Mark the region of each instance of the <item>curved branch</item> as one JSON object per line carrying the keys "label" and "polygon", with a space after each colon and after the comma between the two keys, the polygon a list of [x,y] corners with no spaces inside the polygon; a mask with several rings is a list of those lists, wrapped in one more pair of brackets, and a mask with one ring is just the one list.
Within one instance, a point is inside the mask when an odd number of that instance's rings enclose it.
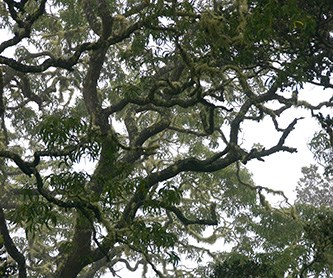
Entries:
{"label": "curved branch", "polygon": [[167,204],[156,200],[152,200],[148,202],[148,205],[153,204],[151,205],[163,208],[168,211],[173,212],[176,216],[182,223],[182,224],[186,226],[191,225],[204,225],[213,226],[218,225],[218,222],[216,218],[215,208],[214,205],[211,211],[211,219],[191,219],[187,218],[179,208]]}
{"label": "curved branch", "polygon": [[150,126],[143,130],[135,141],[135,146],[140,146],[147,140],[153,136],[159,133],[164,130],[170,125],[171,119],[170,117],[163,117],[160,121]]}
{"label": "curved branch", "polygon": [[35,160],[32,162],[27,162],[23,160],[20,156],[15,153],[8,151],[0,151],[0,157],[8,158],[13,160],[23,173],[29,176],[34,175],[36,180],[38,192],[46,199],[50,202],[60,207],[65,208],[77,208],[82,209],[87,208],[93,211],[96,218],[100,221],[101,219],[101,213],[98,207],[93,205],[90,203],[83,200],[75,201],[74,200],[66,202],[56,198],[51,195],[48,191],[44,189],[43,180],[39,173],[35,168],[39,162],[39,155],[35,153]]}
{"label": "curved branch", "polygon": [[72,200],[67,202],[63,201],[52,196],[48,191],[44,189],[43,185],[43,181],[42,178],[39,173],[36,169],[33,169],[33,173],[36,179],[37,187],[38,192],[47,200],[52,203],[60,207],[65,208],[77,208],[84,211],[86,208],[94,212],[94,214],[97,219],[97,220],[101,221],[101,213],[98,207],[90,203],[83,200],[76,201]]}
{"label": "curved branch", "polygon": [[8,57],[0,56],[0,64],[4,64],[20,72],[27,73],[37,73],[42,72],[46,70],[51,67],[55,67],[65,69],[72,71],[73,69],[72,67],[75,65],[84,51],[96,49],[101,46],[101,41],[98,41],[94,43],[84,43],[79,46],[72,56],[68,57],[62,57],[54,59],[50,58],[47,59],[39,65],[28,65],[20,62]]}
{"label": "curved branch", "polygon": [[297,124],[298,120],[302,119],[304,118],[295,118],[288,126],[283,132],[277,144],[274,146],[266,150],[266,149],[261,150],[253,149],[243,158],[242,163],[246,164],[249,160],[254,159],[258,159],[263,161],[262,157],[268,156],[272,154],[280,151],[284,151],[292,153],[297,152],[297,150],[298,149],[285,146],[284,145],[286,139],[291,132],[295,127],[296,123]]}
{"label": "curved branch", "polygon": [[[156,96],[155,92],[161,87],[157,85],[152,87],[152,89],[148,92],[146,97],[129,96],[125,99],[123,99],[107,108],[105,108],[105,114],[110,115],[120,111],[130,104],[135,104],[141,106],[148,105],[152,105],[156,107],[170,108],[173,107],[178,106],[183,108],[187,108],[192,107],[197,104],[202,102],[202,98],[200,97],[200,93],[201,89],[200,86],[195,86],[193,90],[187,94],[192,97],[173,97],[162,95]],[[181,92],[183,92],[187,89],[186,85],[185,88],[181,89]],[[189,84],[193,85],[191,81]]]}
{"label": "curved branch", "polygon": [[29,176],[31,176],[33,173],[33,169],[38,163],[35,165],[32,163],[24,161],[19,155],[13,152],[4,150],[0,150],[0,157],[8,158],[12,160],[13,160],[23,173]]}
{"label": "curved branch", "polygon": [[4,42],[0,44],[0,53],[1,53],[7,48],[11,46],[13,46],[17,44],[24,38],[25,38],[29,37],[31,32],[31,28],[33,24],[37,19],[43,15],[45,11],[45,7],[47,0],[42,0],[39,6],[32,14],[28,14],[25,21],[21,20],[19,15],[18,14],[15,9],[18,5],[19,9],[19,13],[24,13],[24,9],[25,1],[21,3],[17,3],[13,1],[9,0],[4,0],[4,2],[8,5],[8,9],[12,18],[14,19],[17,24],[18,29],[13,32],[15,32],[15,36],[11,39]]}
{"label": "curved branch", "polygon": [[3,208],[1,206],[0,209],[0,232],[4,240],[4,244],[9,255],[15,260],[18,265],[19,274],[19,278],[25,278],[27,277],[26,268],[26,264],[24,255],[18,250],[10,236],[7,226],[6,221],[4,214]]}

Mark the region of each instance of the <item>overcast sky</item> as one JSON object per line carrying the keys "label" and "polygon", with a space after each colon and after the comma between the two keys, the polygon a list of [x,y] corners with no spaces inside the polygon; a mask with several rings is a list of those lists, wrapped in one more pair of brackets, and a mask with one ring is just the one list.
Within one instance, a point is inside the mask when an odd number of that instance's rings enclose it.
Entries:
{"label": "overcast sky", "polygon": [[[297,148],[298,152],[293,154],[281,152],[267,157],[264,162],[251,160],[246,166],[253,174],[253,178],[256,184],[278,190],[283,190],[292,201],[295,197],[294,190],[301,175],[301,168],[315,162],[313,156],[308,147],[308,144],[315,132],[320,130],[320,127],[316,120],[311,118],[311,112],[304,109],[292,109],[281,116],[281,127],[285,127],[296,117],[306,117],[297,123],[296,127],[289,136],[286,142],[288,146]],[[247,126],[245,131],[247,134],[245,139],[250,147],[254,142],[261,142],[265,147],[272,146],[273,142],[277,142],[278,138],[271,121],[267,118],[264,122],[259,124],[253,123]],[[300,93],[300,98],[309,102],[315,105],[325,100],[329,100],[333,95],[333,89],[322,90],[312,85],[307,85]],[[333,115],[333,109],[326,109],[324,113]]]}

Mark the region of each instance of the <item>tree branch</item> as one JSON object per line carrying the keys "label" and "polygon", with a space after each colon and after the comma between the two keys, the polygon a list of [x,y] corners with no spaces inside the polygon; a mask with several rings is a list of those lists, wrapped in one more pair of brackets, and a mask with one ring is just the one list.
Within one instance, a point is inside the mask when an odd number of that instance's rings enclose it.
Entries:
{"label": "tree branch", "polygon": [[0,205],[0,232],[4,240],[4,244],[9,255],[15,260],[18,265],[19,274],[19,278],[25,278],[27,277],[26,268],[26,264],[24,255],[18,250],[9,234],[3,209]]}
{"label": "tree branch", "polygon": [[[31,28],[35,21],[43,15],[45,11],[45,7],[47,0],[42,0],[39,6],[33,13],[26,15],[25,20],[21,19],[21,17],[19,14],[23,15],[25,14],[25,7],[26,2],[22,2],[19,4],[11,0],[4,0],[8,7],[8,9],[12,18],[17,24],[17,30],[14,30],[15,36],[11,39],[0,44],[0,53],[2,53],[5,49],[9,47],[17,44],[24,38],[29,37],[31,32]],[[15,9],[17,6],[19,9],[19,13]]]}
{"label": "tree branch", "polygon": [[277,144],[269,149],[265,150],[265,149],[261,150],[253,149],[247,155],[243,157],[242,162],[243,163],[245,164],[250,160],[255,158],[256,159],[262,160],[263,157],[268,156],[272,154],[280,151],[284,151],[292,153],[297,152],[297,149],[284,146],[285,141],[288,136],[295,127],[295,124],[296,126],[298,120],[302,119],[304,118],[297,118],[293,120],[283,132]]}
{"label": "tree branch", "polygon": [[155,200],[149,200],[151,201],[147,201],[147,204],[152,206],[155,207],[159,207],[163,208],[168,211],[173,212],[183,225],[187,226],[190,225],[204,225],[213,226],[218,225],[218,220],[217,222],[215,209],[214,205],[213,208],[211,212],[211,219],[198,219],[192,220],[194,219],[188,219],[179,208],[166,204],[166,203]]}

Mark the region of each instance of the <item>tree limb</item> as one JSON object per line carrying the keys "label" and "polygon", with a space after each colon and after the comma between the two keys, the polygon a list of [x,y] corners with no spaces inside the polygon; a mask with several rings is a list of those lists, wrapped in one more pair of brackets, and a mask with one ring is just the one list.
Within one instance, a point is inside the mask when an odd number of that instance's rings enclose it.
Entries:
{"label": "tree limb", "polygon": [[19,278],[25,278],[27,277],[26,266],[25,258],[23,254],[19,251],[15,245],[15,244],[10,236],[7,226],[3,209],[0,205],[0,231],[2,236],[4,240],[4,244],[9,255],[15,260],[18,265],[19,274]]}

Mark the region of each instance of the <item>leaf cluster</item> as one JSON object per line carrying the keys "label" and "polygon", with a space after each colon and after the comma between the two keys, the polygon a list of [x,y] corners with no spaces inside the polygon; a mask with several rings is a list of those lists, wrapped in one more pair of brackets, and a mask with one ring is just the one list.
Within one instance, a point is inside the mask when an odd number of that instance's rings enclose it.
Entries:
{"label": "leaf cluster", "polygon": [[[277,209],[270,206],[265,198],[265,193],[284,194],[255,185],[244,165],[251,160],[261,160],[280,151],[292,153],[297,149],[286,145],[288,137],[300,119],[295,118],[283,129],[279,119],[293,107],[302,106],[313,111],[332,106],[328,100],[315,107],[298,100],[298,91],[306,81],[329,89],[332,64],[331,55],[332,6],[330,1],[309,0],[305,1],[248,0],[198,1],[125,1],[86,0],[20,1],[5,0],[0,7],[0,18],[10,35],[0,43],[0,83],[1,181],[0,196],[12,196],[12,202],[0,201],[6,219],[0,225],[6,246],[13,246],[12,254],[21,276],[98,277],[107,266],[115,276],[118,265],[124,263],[129,270],[143,269],[143,275],[147,277],[149,268],[159,276],[194,276],[181,266],[183,256],[200,264],[203,257],[215,258],[219,256],[203,245],[223,241],[234,245],[233,252],[221,263],[223,271],[229,272],[238,264],[243,266],[232,271],[253,271],[252,276],[271,275],[306,270],[313,254],[306,249],[314,242],[321,243],[314,235],[324,230],[318,221],[317,229],[304,231],[305,218],[297,222],[293,209]],[[260,141],[251,147],[246,146],[246,130],[242,126],[249,122],[260,122],[269,117],[279,138],[269,146],[263,146]],[[10,236],[4,237],[10,225],[16,228],[22,227],[29,232],[14,243]],[[14,55],[6,55],[11,47],[15,49]],[[298,256],[303,260],[304,266],[294,259]],[[31,236],[32,232],[40,232],[39,238]],[[322,147],[323,140],[314,143]],[[199,244],[191,244],[193,238]]]}

